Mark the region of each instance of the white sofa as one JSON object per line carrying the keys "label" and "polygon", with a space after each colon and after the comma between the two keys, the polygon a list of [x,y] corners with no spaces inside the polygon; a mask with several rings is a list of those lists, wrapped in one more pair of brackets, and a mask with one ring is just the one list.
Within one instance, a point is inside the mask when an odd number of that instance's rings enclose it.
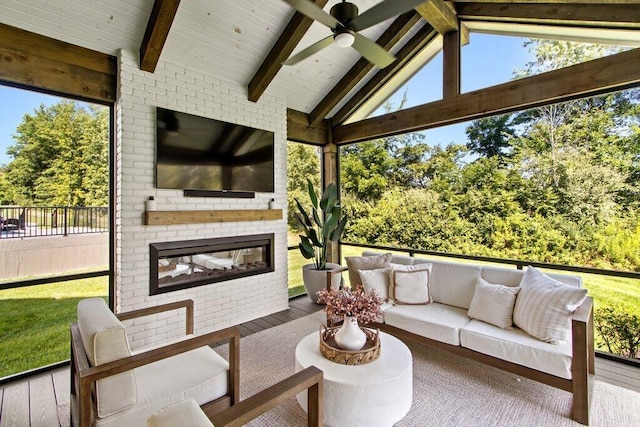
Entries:
{"label": "white sofa", "polygon": [[[428,263],[432,264],[429,280],[429,291],[432,302],[425,305],[383,304],[383,321],[378,327],[392,334],[426,343],[573,393],[573,419],[583,424],[588,424],[590,400],[590,381],[594,373],[593,316],[593,300],[588,297],[574,313],[571,323],[571,330],[565,342],[551,344],[535,338],[518,328],[504,329],[469,317],[468,313],[479,277],[490,283],[514,287],[520,285],[524,272],[518,269],[440,261],[432,259],[394,255],[391,259],[391,264],[416,265]],[[548,274],[551,278],[568,285],[582,287],[581,277],[564,274]],[[378,252],[364,251],[363,256],[383,255]]]}

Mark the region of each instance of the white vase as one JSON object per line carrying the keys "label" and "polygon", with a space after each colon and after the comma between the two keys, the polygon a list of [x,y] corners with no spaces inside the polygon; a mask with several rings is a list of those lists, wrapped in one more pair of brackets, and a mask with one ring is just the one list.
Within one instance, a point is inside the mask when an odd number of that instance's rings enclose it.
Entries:
{"label": "white vase", "polygon": [[335,340],[340,349],[352,351],[360,350],[366,344],[366,335],[359,326],[356,318],[348,316],[344,316],[344,320],[341,328],[335,333]]}

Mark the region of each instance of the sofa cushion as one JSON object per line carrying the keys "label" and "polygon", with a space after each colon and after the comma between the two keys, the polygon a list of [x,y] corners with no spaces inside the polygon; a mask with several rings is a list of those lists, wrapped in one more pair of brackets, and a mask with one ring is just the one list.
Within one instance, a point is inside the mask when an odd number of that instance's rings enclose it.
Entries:
{"label": "sofa cushion", "polygon": [[[90,298],[79,301],[77,308],[78,326],[87,355],[92,366],[97,366],[127,357],[131,354],[127,340],[125,327],[108,307],[103,298]],[[99,380],[96,384],[97,404],[97,417],[106,417],[135,405],[137,401],[137,394],[136,379],[134,371],[129,371]]]}
{"label": "sofa cushion", "polygon": [[354,289],[359,289],[363,285],[359,275],[358,270],[370,270],[384,268],[388,268],[392,255],[389,253],[382,255],[355,257],[345,257],[349,274],[350,286]]}
{"label": "sofa cushion", "polygon": [[395,265],[390,274],[390,291],[392,300],[397,304],[427,304],[431,302],[430,290],[429,289],[430,276],[432,264],[423,264],[419,265]]}
{"label": "sofa cushion", "polygon": [[426,305],[399,305],[391,307],[384,311],[385,323],[418,335],[453,345],[460,345],[459,334],[460,328],[470,321],[465,309],[450,306],[437,303],[433,303]]}
{"label": "sofa cushion", "polygon": [[[399,264],[404,265],[413,265],[415,257],[406,256],[402,255],[392,254],[391,263]],[[363,251],[362,256],[379,256],[384,255],[383,253],[374,251],[370,251],[366,250],[367,251]]]}
{"label": "sofa cushion", "polygon": [[365,270],[358,270],[358,273],[365,291],[365,292],[370,293],[374,291],[382,298],[384,302],[387,302],[389,298],[389,283],[390,279],[389,276],[390,268],[381,268],[383,269]]}
{"label": "sofa cushion", "polygon": [[498,284],[492,284],[479,277],[467,316],[473,319],[477,319],[486,322],[504,329],[512,329],[513,323],[513,311],[517,295],[520,290],[520,287],[509,287]]}
{"label": "sofa cushion", "polygon": [[162,408],[179,401],[191,398],[201,405],[216,399],[227,393],[228,389],[228,362],[209,347],[206,346],[165,359],[135,369],[136,377],[138,384],[138,403],[132,407],[107,418],[97,420],[96,426],[105,427],[144,425],[148,417]]}
{"label": "sofa cushion", "polygon": [[209,419],[193,399],[187,399],[168,406],[162,409],[149,417],[147,421],[147,427],[175,427],[179,426],[200,427],[214,427]]}
{"label": "sofa cushion", "polygon": [[510,330],[502,329],[484,322],[472,320],[460,329],[460,340],[463,347],[504,360],[544,372],[567,379],[572,379],[571,368],[572,364],[571,357],[571,343],[567,342],[557,345],[546,343],[535,338],[518,328]]}
{"label": "sofa cushion", "polygon": [[531,335],[543,341],[554,344],[567,339],[570,328],[570,319],[573,313],[585,299],[587,295],[587,290],[564,284],[549,277],[533,267],[529,267],[526,271],[520,284],[521,290],[516,300],[514,311],[514,324]]}
{"label": "sofa cushion", "polygon": [[469,308],[474,293],[477,280],[481,275],[481,268],[480,266],[438,261],[432,261],[433,265],[431,273],[431,294],[433,301],[466,309]]}
{"label": "sofa cushion", "polygon": [[[482,278],[488,282],[493,283],[499,283],[508,286],[519,286],[525,272],[514,268],[510,268],[487,266],[482,266]],[[582,280],[580,276],[558,273],[545,273],[550,277],[562,283],[576,287],[582,287]]]}

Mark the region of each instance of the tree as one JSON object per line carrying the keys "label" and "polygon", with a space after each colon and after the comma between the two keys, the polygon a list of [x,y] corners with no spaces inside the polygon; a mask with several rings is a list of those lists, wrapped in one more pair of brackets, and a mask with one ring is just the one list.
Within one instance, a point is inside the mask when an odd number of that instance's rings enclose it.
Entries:
{"label": "tree", "polygon": [[511,115],[502,115],[474,121],[465,131],[468,139],[467,147],[471,152],[484,157],[495,157],[504,156],[507,150],[510,146],[510,140],[514,135],[515,131],[511,122]]}
{"label": "tree", "polygon": [[71,101],[62,101],[49,107],[42,105],[31,114],[26,114],[17,128],[14,137],[15,143],[7,151],[14,159],[5,169],[7,183],[14,188],[13,202],[26,205],[104,206],[108,204],[108,110],[99,106],[86,109]]}
{"label": "tree", "polygon": [[299,226],[295,213],[298,210],[294,199],[303,200],[308,197],[307,180],[310,180],[316,190],[320,188],[320,182],[321,172],[319,148],[307,144],[288,142],[287,147],[287,190],[288,224],[290,228],[298,230]]}

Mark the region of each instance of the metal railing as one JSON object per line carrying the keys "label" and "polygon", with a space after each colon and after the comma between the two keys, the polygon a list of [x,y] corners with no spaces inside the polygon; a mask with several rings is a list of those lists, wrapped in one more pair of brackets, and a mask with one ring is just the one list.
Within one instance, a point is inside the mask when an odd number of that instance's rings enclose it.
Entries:
{"label": "metal railing", "polygon": [[0,206],[0,239],[51,236],[66,236],[72,234],[101,233],[109,231],[109,207],[71,207],[65,206],[43,207]]}

